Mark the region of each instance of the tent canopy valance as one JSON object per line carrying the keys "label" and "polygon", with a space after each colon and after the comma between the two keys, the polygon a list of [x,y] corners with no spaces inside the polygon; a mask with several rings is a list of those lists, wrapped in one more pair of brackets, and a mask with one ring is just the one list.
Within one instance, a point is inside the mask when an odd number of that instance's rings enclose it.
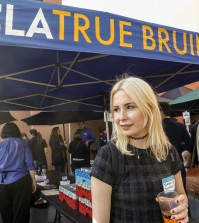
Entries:
{"label": "tent canopy valance", "polygon": [[2,0],[0,4],[0,50],[1,54],[0,63],[0,110],[68,110],[72,111],[79,110],[103,110],[107,108],[109,92],[117,77],[125,72],[131,75],[135,75],[145,79],[152,85],[157,92],[163,92],[199,80],[199,34],[160,25],[140,21],[108,13],[39,2]]}
{"label": "tent canopy valance", "polygon": [[5,45],[12,45],[46,49],[85,52],[116,55],[146,58],[170,61],[190,63],[195,64],[199,64],[199,34],[183,30],[145,22],[121,16],[103,12],[58,5],[51,4],[32,1],[22,1],[2,0],[0,4],[1,8],[0,18],[1,22],[1,31],[0,44]]}

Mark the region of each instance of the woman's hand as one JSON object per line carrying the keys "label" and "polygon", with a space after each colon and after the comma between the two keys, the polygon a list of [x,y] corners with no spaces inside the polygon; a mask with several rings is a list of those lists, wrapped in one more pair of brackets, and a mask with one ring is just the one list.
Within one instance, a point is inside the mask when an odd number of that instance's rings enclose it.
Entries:
{"label": "woman's hand", "polygon": [[171,218],[172,219],[176,220],[177,223],[185,223],[189,222],[188,213],[188,205],[186,201],[187,201],[185,195],[181,194],[180,194],[175,202],[179,205],[178,206],[174,208],[170,211],[172,215]]}
{"label": "woman's hand", "polygon": [[35,174],[35,170],[31,170],[29,171],[32,181],[32,193],[34,193],[35,192],[37,188],[35,176],[36,172]]}
{"label": "woman's hand", "polygon": [[35,192],[37,188],[36,181],[33,181],[32,184],[32,193],[34,193]]}

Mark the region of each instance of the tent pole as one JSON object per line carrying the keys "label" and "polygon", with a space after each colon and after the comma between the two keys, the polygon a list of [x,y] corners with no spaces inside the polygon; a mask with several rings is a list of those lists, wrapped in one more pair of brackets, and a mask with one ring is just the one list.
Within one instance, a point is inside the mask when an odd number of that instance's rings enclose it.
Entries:
{"label": "tent pole", "polygon": [[[71,123],[68,123],[68,132],[69,136],[68,134],[69,143],[70,145],[71,139]],[[70,173],[72,173],[71,166],[72,161],[72,157],[70,153],[69,155],[69,167]]]}
{"label": "tent pole", "polygon": [[106,128],[107,137],[107,141],[108,143],[110,139],[109,138],[109,125],[108,127],[109,114],[106,108],[106,98],[104,94],[104,120]]}
{"label": "tent pole", "polygon": [[71,125],[72,124],[68,123],[68,130],[69,138],[68,136],[69,140],[69,144],[71,141]]}
{"label": "tent pole", "polygon": [[63,123],[63,129],[64,141],[66,141],[65,126]]}
{"label": "tent pole", "polygon": [[[65,127],[65,126],[63,123],[63,131],[64,139],[64,143],[67,149],[66,138]],[[68,174],[68,164],[67,162],[66,169],[66,174]],[[66,157],[67,155],[67,150],[66,151]]]}
{"label": "tent pole", "polygon": [[[108,121],[106,117],[106,123],[105,121],[107,135],[107,141],[108,143],[110,139],[109,138],[109,130]],[[109,115],[107,111],[104,112],[106,112],[106,116],[108,116]]]}

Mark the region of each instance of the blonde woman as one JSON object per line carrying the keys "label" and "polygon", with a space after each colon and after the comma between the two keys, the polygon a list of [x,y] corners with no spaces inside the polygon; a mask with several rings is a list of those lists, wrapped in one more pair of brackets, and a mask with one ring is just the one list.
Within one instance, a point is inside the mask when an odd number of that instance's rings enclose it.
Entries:
{"label": "blonde woman", "polygon": [[176,220],[179,223],[184,223],[188,222],[187,208],[188,204],[188,200],[185,193],[180,172],[182,164],[175,149],[168,140],[163,130],[161,116],[157,100],[152,88],[144,81],[136,77],[125,77],[117,82],[112,88],[110,98],[110,107],[114,122],[112,146],[122,154],[124,158],[124,173],[120,182],[116,189],[114,186],[114,172],[112,166],[112,154],[108,145],[106,145],[100,149],[95,159],[91,173],[92,204],[93,208],[93,223],[107,223],[111,222],[116,223],[159,223],[163,221],[159,205],[156,200],[157,194],[164,190],[176,190],[179,196],[176,201],[179,206],[171,210],[171,218]]}

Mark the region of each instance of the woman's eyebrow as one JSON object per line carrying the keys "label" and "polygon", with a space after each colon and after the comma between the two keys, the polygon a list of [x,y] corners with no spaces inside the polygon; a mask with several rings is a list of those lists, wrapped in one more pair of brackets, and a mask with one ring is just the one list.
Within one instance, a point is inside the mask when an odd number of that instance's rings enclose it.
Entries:
{"label": "woman's eyebrow", "polygon": [[125,106],[130,105],[136,106],[134,105],[137,105],[133,102],[126,102],[128,103],[124,104]]}
{"label": "woman's eyebrow", "polygon": [[[127,102],[123,105],[130,105],[128,104],[137,105],[133,102]],[[120,106],[118,105],[112,105],[115,106]]]}

